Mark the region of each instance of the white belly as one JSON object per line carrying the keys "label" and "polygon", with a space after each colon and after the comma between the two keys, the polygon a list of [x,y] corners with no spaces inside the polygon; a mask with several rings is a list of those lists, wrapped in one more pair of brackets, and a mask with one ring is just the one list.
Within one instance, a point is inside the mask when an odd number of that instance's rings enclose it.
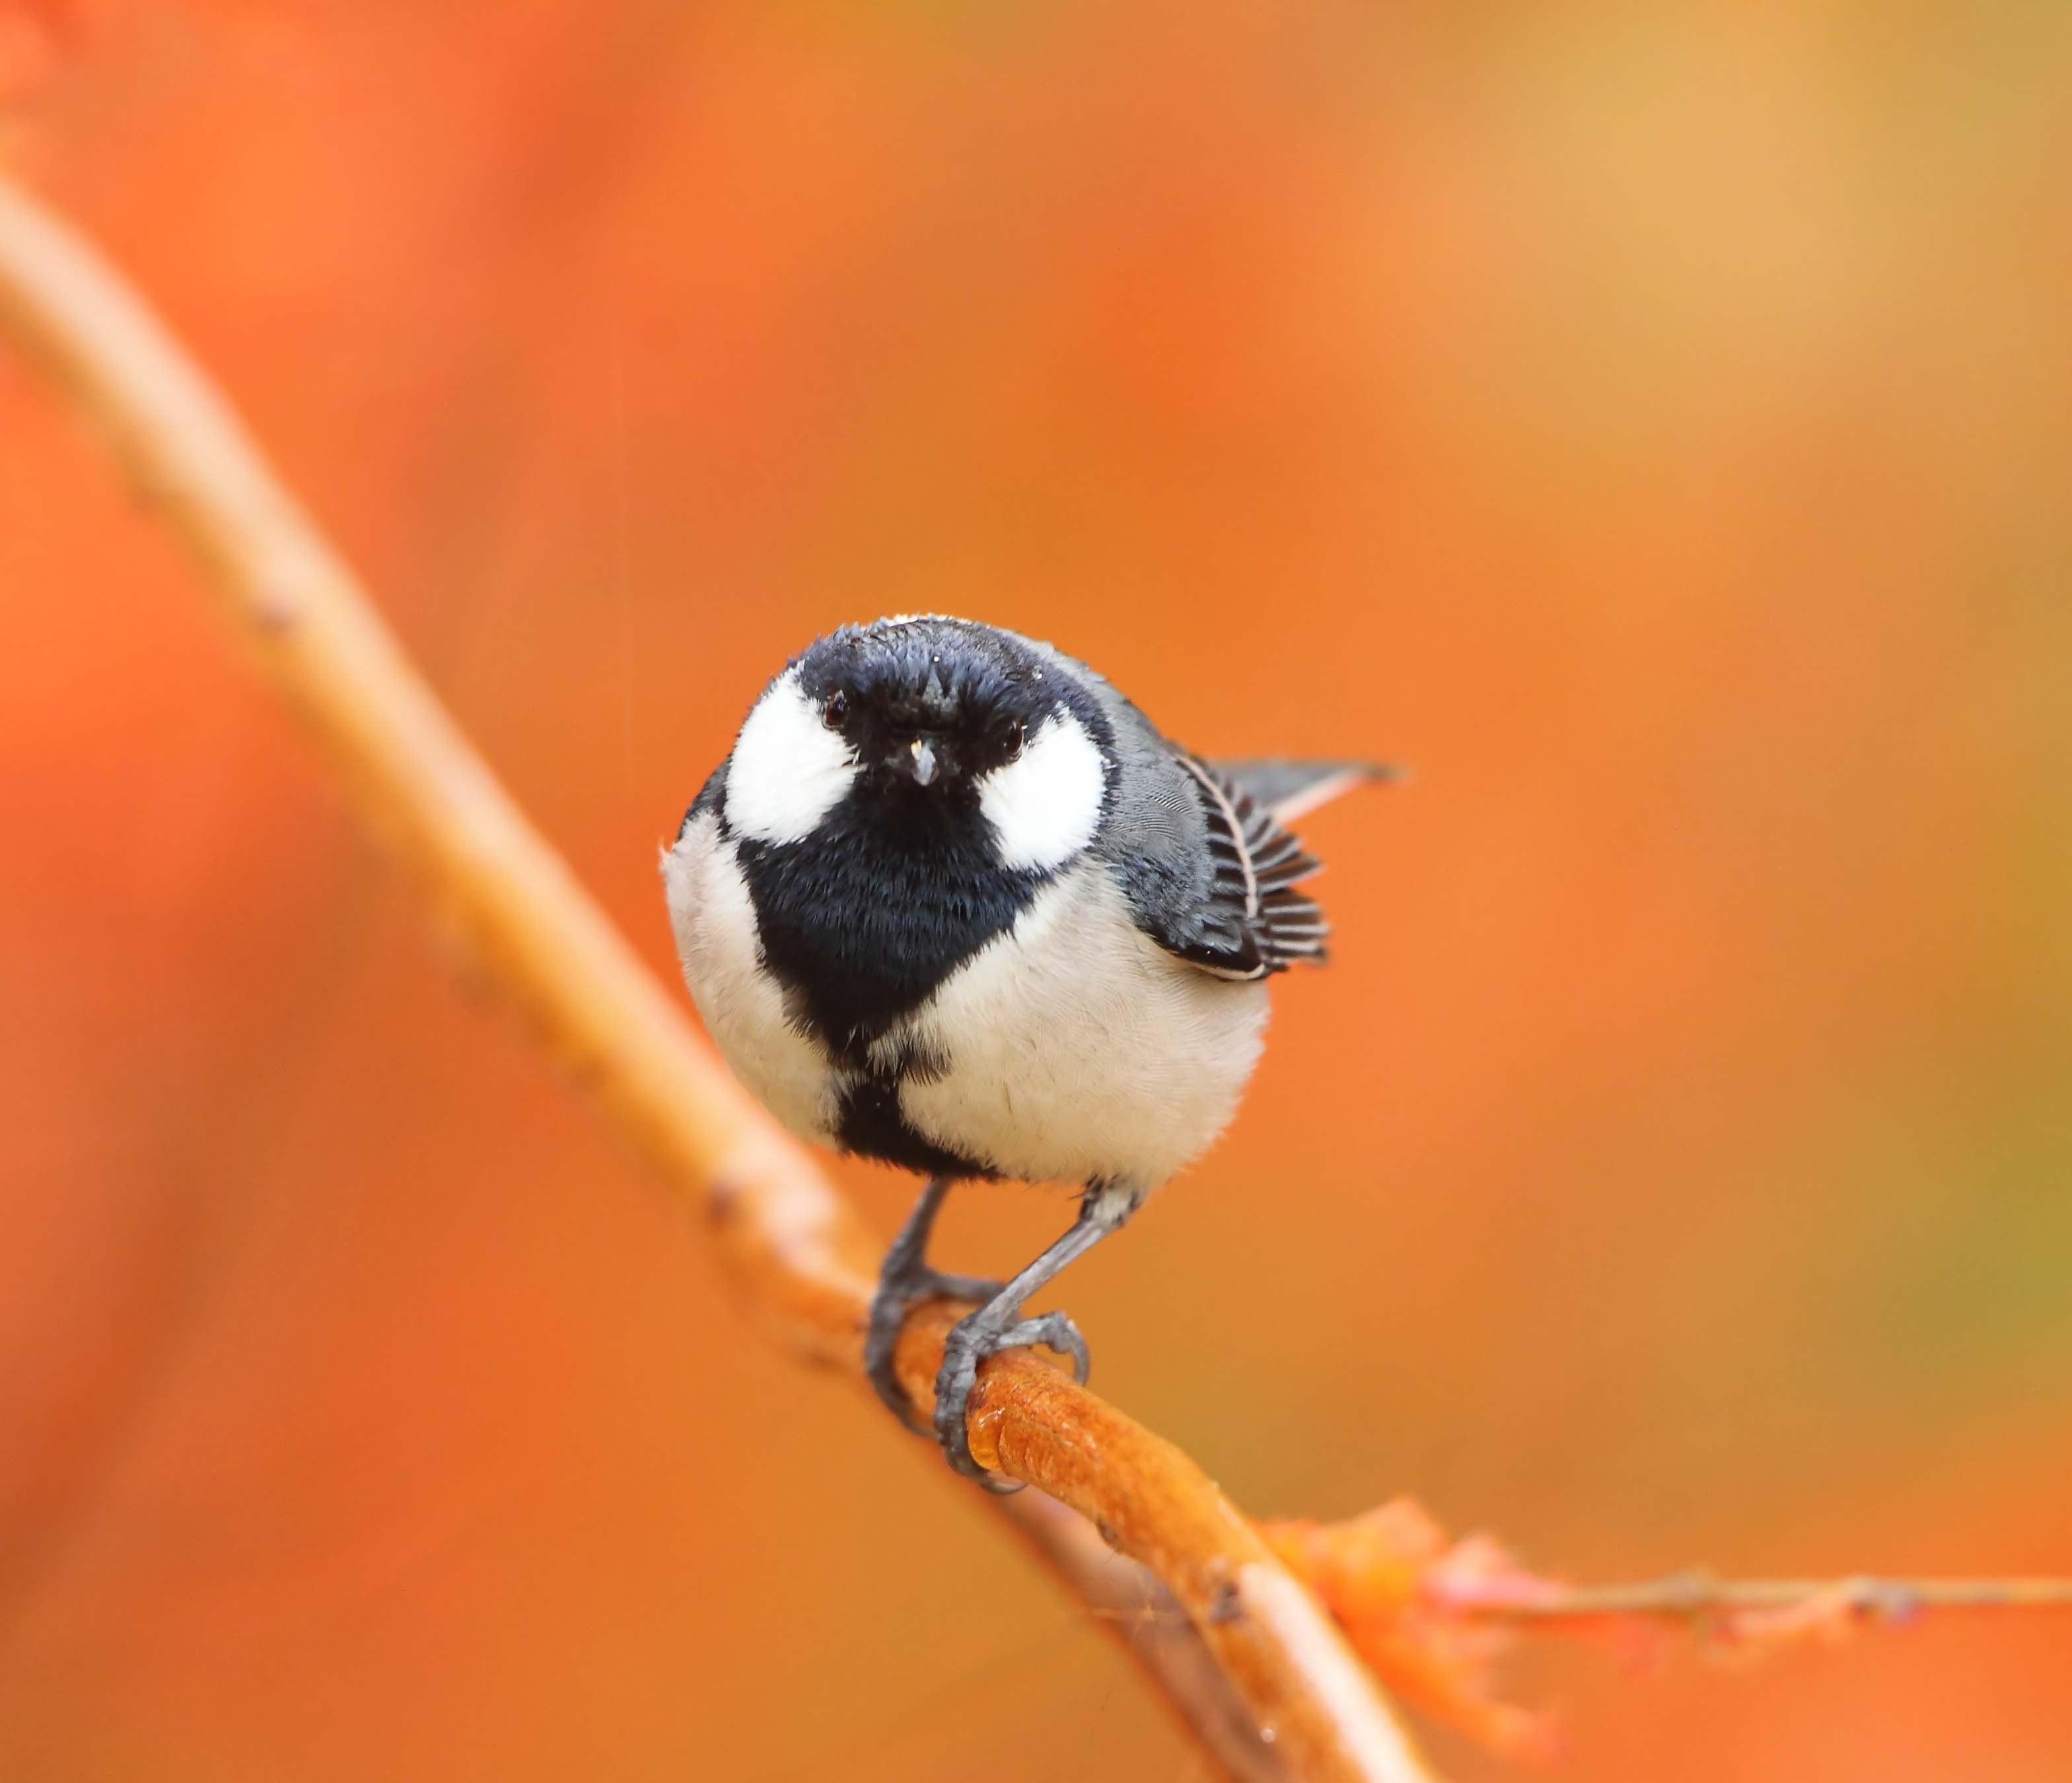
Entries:
{"label": "white belly", "polygon": [[910,1036],[948,1065],[939,1076],[903,1085],[900,1103],[908,1125],[937,1143],[989,1161],[1008,1176],[1076,1182],[1114,1179],[1148,1192],[1207,1147],[1230,1120],[1260,1053],[1268,999],[1264,984],[1220,980],[1176,960],[1134,925],[1119,888],[1099,864],[1084,862],[1043,891],[1013,927],[966,962],[885,1044]]}

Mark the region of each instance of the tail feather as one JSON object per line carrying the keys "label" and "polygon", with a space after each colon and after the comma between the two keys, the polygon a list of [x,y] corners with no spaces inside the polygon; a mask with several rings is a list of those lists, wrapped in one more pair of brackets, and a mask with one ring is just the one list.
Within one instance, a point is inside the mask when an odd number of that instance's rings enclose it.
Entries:
{"label": "tail feather", "polygon": [[1408,777],[1403,768],[1388,764],[1361,761],[1292,761],[1277,758],[1219,761],[1211,764],[1281,824],[1288,824],[1363,784],[1400,782]]}

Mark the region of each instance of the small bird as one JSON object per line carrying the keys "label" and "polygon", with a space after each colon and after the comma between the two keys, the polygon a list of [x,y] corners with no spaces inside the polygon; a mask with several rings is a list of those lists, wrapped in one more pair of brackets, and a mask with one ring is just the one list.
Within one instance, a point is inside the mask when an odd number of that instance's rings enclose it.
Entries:
{"label": "small bird", "polygon": [[[841,628],[809,646],[769,682],[662,858],[666,895],[686,982],[708,1031],[734,1072],[800,1138],[924,1173],[930,1180],[885,1259],[865,1340],[866,1372],[884,1402],[920,1431],[894,1367],[895,1343],[911,1307],[933,1296],[978,1303],[949,1333],[937,1383],[933,1433],[955,1470],[1005,1490],[971,1456],[964,1413],[980,1361],[1005,1347],[1048,1345],[1087,1377],[1087,1346],[1065,1313],[1024,1316],[1023,1304],[1063,1267],[1125,1222],[1149,1193],[1210,1145],[1229,1121],[1260,1052],[1269,976],[1324,957],[1325,919],[1300,886],[1318,867],[1283,824],[1388,768],[1360,762],[1209,761],[1171,742],[1099,673],[1046,644],[969,620],[925,615]],[[1024,1270],[1005,1282],[939,1272],[926,1256],[931,1226],[952,1183],[998,1179],[1068,1182],[1083,1191],[1075,1225]]]}

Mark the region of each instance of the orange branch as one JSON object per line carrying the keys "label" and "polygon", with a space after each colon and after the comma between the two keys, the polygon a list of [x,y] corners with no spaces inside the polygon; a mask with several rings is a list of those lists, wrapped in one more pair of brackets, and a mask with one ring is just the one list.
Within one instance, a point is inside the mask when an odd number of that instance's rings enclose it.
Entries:
{"label": "orange branch", "polygon": [[[634,952],[512,801],[406,659],[348,567],[277,479],[224,399],[117,271],[20,190],[0,179],[0,324],[101,427],[135,486],[196,555],[246,644],[332,760],[368,821],[413,871],[438,916],[462,936],[484,980],[498,986],[667,1184],[701,1204],[721,1257],[757,1322],[800,1355],[860,1374],[860,1333],[874,1277],[877,1242],[813,1163],[736,1085]],[[1137,1653],[1189,1723],[1235,1775],[1428,1783],[1432,1774],[1329,1617],[1223,1493],[1186,1457],[1028,1353],[1017,1351],[985,1367],[969,1423],[972,1448],[983,1464],[1042,1489],[1094,1521],[1104,1540],[1154,1573],[1187,1617],[1194,1644],[1167,1641]],[[1112,1585],[1080,1543],[1063,1540],[1039,1503],[994,1501],[1087,1602]],[[925,1406],[952,1312],[935,1307],[913,1320],[899,1353],[902,1378]]]}

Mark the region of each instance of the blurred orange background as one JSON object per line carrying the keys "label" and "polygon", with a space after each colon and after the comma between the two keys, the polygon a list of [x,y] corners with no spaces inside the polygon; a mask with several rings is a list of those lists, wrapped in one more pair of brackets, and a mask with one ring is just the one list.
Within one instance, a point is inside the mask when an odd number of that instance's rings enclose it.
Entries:
{"label": "blurred orange background", "polygon": [[[673,976],[655,859],[764,677],[820,630],[889,610],[944,608],[1054,639],[1204,751],[1379,753],[1415,764],[1416,784],[1310,818],[1338,945],[1330,972],[1283,981],[1264,1068],[1225,1143],[1063,1285],[1112,1394],[1264,1513],[1340,1515],[1403,1491],[1577,1578],[1634,1578],[1697,1561],[1741,1572],[2072,1571],[2072,10],[2048,6],[1105,4],[105,3],[12,17],[2,154],[98,236],[217,373],[492,761],[652,961]],[[192,571],[61,403],[0,355],[0,1772],[20,1779],[1166,1778],[1204,1772],[1122,1659],[864,1395],[758,1347],[689,1226],[498,1014],[457,993],[405,887],[360,840],[292,721],[238,661]],[[1593,1653],[1528,1658],[1517,1689],[1566,1710],[1577,1779],[2047,1779],[2072,1775],[2072,1623],[1975,1618],[1725,1671],[1684,1658],[1638,1678]],[[1009,1188],[956,1200],[941,1254],[964,1268],[1018,1264],[1060,1224],[1055,1194]],[[840,1168],[888,1231],[911,1182]],[[1461,1779],[1515,1774],[1441,1733],[1434,1749]]]}

